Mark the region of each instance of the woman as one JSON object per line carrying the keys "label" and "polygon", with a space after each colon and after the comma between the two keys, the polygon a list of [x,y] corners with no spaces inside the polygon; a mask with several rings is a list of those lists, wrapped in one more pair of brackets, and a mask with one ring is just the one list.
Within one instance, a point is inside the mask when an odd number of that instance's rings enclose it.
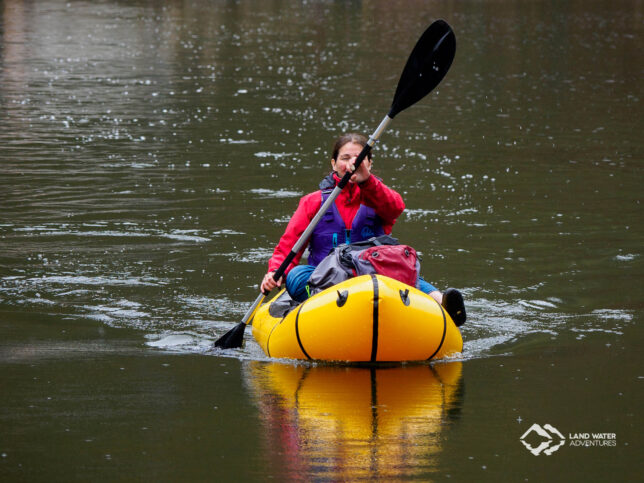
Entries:
{"label": "woman", "polygon": [[[405,207],[402,196],[371,174],[373,162],[370,153],[356,171],[354,165],[357,157],[367,143],[367,139],[360,134],[350,133],[339,136],[334,145],[331,160],[332,171],[319,185],[320,189],[301,198],[297,209],[292,217],[269,262],[269,269],[261,284],[261,290],[265,293],[282,284],[282,279],[275,282],[273,275],[307,227],[335,186],[347,172],[354,172],[349,183],[340,193],[329,210],[317,225],[310,238],[308,265],[298,265],[304,249],[296,256],[286,271],[286,286],[289,293],[296,301],[304,301],[307,297],[307,282],[315,267],[337,245],[365,240],[374,236],[391,233],[394,223]],[[420,277],[419,282],[420,289],[444,305],[451,315],[449,306],[455,307],[453,319],[460,326],[465,320],[465,312],[460,292],[450,288],[443,294]],[[460,325],[454,317],[462,321]]]}

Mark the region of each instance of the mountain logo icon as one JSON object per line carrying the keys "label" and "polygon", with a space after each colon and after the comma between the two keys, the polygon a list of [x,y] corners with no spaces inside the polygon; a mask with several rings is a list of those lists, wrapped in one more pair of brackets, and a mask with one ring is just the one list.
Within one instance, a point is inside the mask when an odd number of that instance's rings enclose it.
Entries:
{"label": "mountain logo icon", "polygon": [[[550,455],[552,454],[565,444],[565,438],[556,428],[549,424],[540,425],[535,423],[521,436],[520,440],[529,451],[536,456],[542,454]],[[530,443],[539,438],[540,442],[535,446]],[[528,437],[531,442],[527,441]]]}

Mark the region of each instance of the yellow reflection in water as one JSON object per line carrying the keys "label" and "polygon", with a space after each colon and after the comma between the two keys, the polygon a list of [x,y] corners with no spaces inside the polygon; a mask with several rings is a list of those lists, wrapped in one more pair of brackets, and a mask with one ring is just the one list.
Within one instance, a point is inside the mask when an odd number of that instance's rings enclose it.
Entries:
{"label": "yellow reflection in water", "polygon": [[274,363],[250,362],[248,368],[248,380],[260,410],[260,416],[265,426],[266,459],[274,465],[273,472],[290,479],[306,477],[339,480],[382,478],[392,479],[429,474],[436,468],[446,427],[452,413],[461,407],[462,387],[462,366],[460,362],[404,367],[376,368],[289,365]]}

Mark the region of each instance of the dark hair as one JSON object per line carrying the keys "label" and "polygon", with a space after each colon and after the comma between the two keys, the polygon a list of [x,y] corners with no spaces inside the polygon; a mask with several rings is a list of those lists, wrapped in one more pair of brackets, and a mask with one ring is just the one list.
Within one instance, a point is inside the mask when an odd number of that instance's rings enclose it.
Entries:
{"label": "dark hair", "polygon": [[[356,133],[346,133],[338,137],[333,146],[332,159],[337,161],[337,159],[340,149],[345,145],[349,143],[355,143],[360,145],[363,147],[367,145],[367,138],[360,134]],[[368,159],[371,160],[371,152],[369,152],[367,156]]]}

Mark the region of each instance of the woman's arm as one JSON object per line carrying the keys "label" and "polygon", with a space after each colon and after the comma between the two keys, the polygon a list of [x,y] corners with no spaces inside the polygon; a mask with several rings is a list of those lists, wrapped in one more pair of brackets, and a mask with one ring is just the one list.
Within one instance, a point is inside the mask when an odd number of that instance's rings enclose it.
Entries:
{"label": "woman's arm", "polygon": [[359,184],[361,200],[362,203],[374,209],[385,225],[392,226],[405,209],[405,204],[400,194],[391,188],[387,187],[380,179],[372,175],[363,183]]}
{"label": "woman's arm", "polygon": [[[277,270],[281,264],[286,258],[299,238],[306,229],[320,207],[321,201],[321,193],[318,191],[309,194],[302,197],[295,212],[291,218],[268,264],[268,272]],[[308,243],[308,240],[303,247],[293,260],[285,272],[286,275],[293,267],[298,265],[302,255]]]}

